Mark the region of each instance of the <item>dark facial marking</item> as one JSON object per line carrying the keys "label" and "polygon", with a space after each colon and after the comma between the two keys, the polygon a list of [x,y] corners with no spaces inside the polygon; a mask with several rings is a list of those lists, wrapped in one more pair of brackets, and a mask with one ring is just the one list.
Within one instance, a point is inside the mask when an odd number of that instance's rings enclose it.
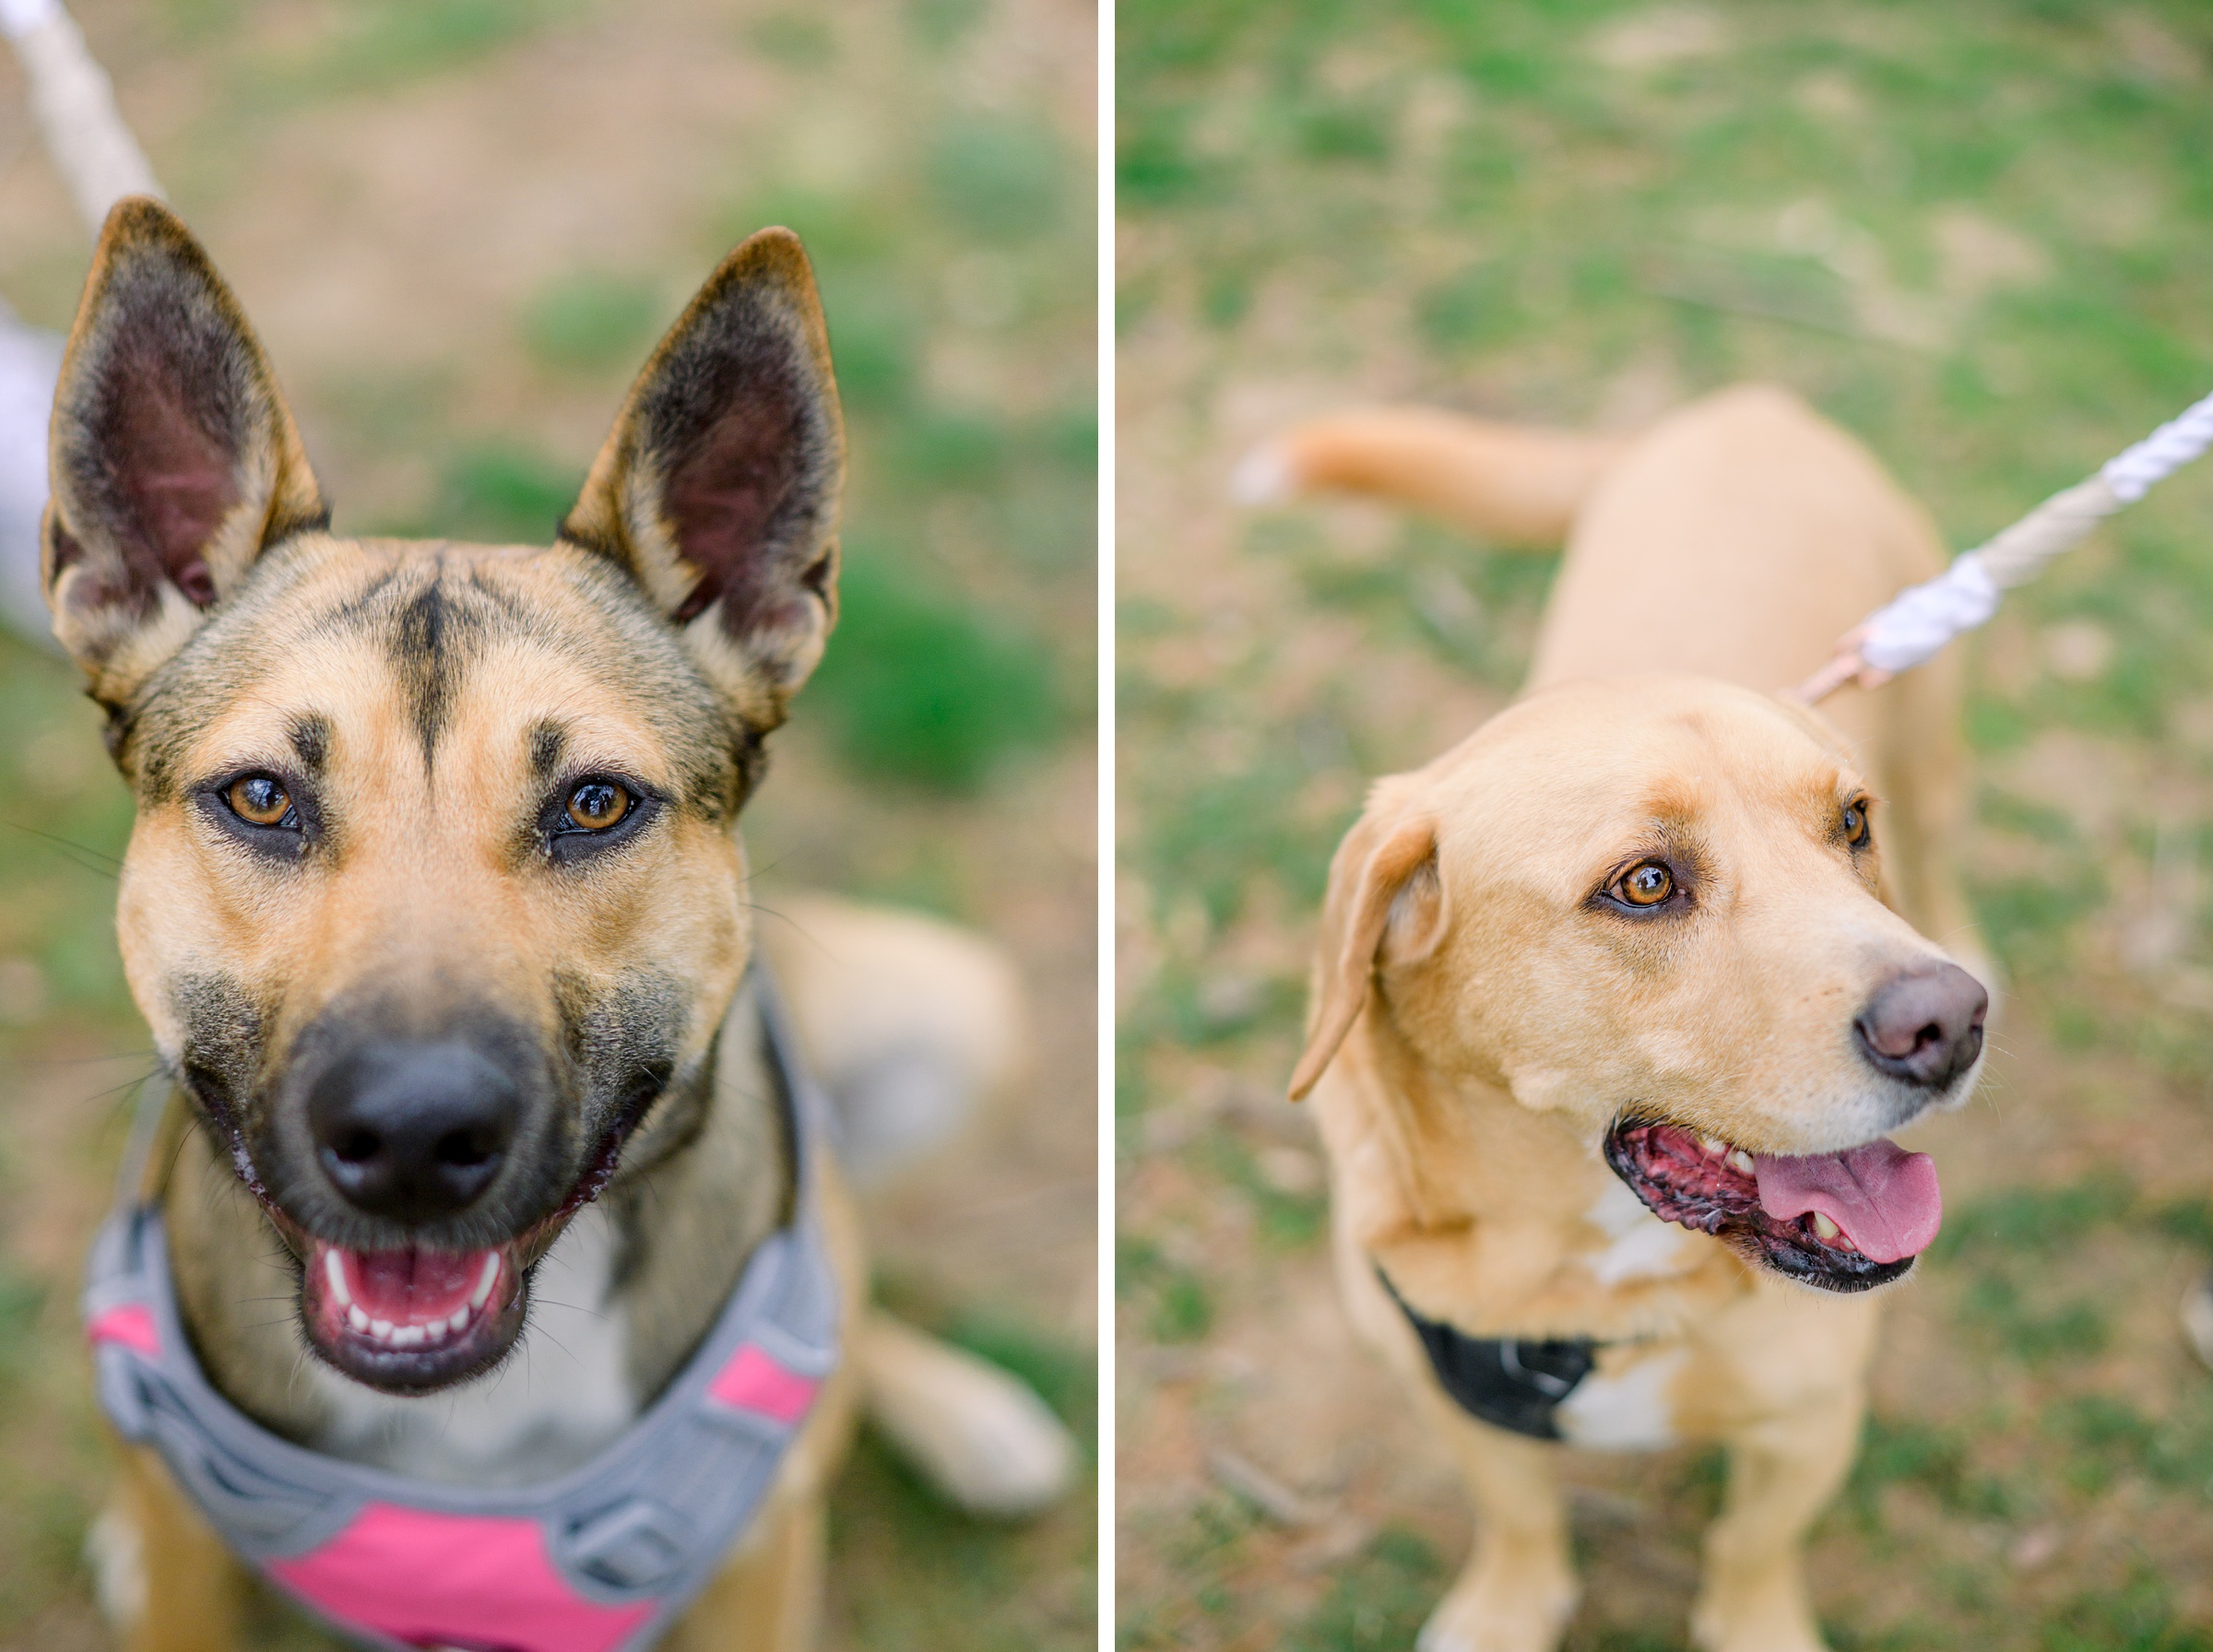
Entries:
{"label": "dark facial marking", "polygon": [[542,784],[550,778],[558,764],[567,740],[566,731],[557,724],[548,722],[539,724],[532,730],[530,738],[530,758],[534,775]]}
{"label": "dark facial marking", "polygon": [[564,974],[555,978],[554,994],[563,1039],[579,1078],[578,1088],[601,1115],[593,1122],[604,1127],[622,1106],[657,1094],[669,1080],[689,1017],[687,992],[677,979],[649,970],[633,970],[602,987],[576,975]]}
{"label": "dark facial marking", "polygon": [[264,1016],[240,982],[227,974],[210,974],[178,976],[170,990],[171,1009],[181,1029],[180,1068],[190,1095],[230,1134],[243,1128],[256,1088],[264,1034]]}
{"label": "dark facial marking", "polygon": [[329,722],[320,715],[307,714],[295,719],[290,729],[290,740],[300,758],[304,772],[312,778],[322,778],[326,764],[331,733]]}
{"label": "dark facial marking", "polygon": [[426,585],[400,611],[391,637],[392,656],[402,679],[427,766],[433,764],[435,750],[457,693],[459,667],[449,634],[451,613],[443,588],[442,559]]}

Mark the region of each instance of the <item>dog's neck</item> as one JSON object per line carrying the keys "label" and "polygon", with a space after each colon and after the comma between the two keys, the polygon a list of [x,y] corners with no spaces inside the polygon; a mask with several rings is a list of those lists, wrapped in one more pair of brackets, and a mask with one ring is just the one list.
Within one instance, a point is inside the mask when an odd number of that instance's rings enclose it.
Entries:
{"label": "dog's neck", "polygon": [[1377,994],[1368,1004],[1312,1098],[1333,1165],[1333,1196],[1343,1232],[1418,1312],[1472,1336],[1615,1339],[1665,1333],[1746,1290],[1749,1276],[1719,1242],[1662,1224],[1610,1171],[1580,1120],[1525,1105],[1495,1073],[1447,1070],[1416,1049]]}
{"label": "dog's neck", "polygon": [[276,1433],[330,1454],[430,1479],[469,1483],[523,1483],[557,1474],[605,1446],[671,1379],[713,1321],[755,1248],[787,1218],[794,1187],[792,1150],[751,988],[741,991],[723,1027],[713,1076],[691,1117],[651,1118],[633,1143],[643,1162],[569,1223],[534,1274],[530,1320],[510,1358],[491,1374],[429,1397],[391,1397],[343,1377],[303,1351],[296,1321],[297,1269],[254,1202],[199,1128],[189,1131],[168,1183],[164,1210],[180,1312],[211,1383],[236,1405]]}

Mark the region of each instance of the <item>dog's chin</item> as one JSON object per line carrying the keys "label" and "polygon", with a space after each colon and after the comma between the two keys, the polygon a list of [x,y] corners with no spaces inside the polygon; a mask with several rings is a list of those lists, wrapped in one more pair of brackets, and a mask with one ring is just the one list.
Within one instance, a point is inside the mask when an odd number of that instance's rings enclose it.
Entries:
{"label": "dog's chin", "polygon": [[1888,1285],[1907,1277],[1918,1260],[1918,1253],[1878,1258],[1865,1254],[1833,1222],[1819,1221],[1812,1211],[1781,1220],[1765,1210],[1749,1154],[1675,1125],[1634,1118],[1616,1124],[1604,1139],[1604,1150],[1608,1164],[1656,1216],[1721,1239],[1746,1261],[1805,1286],[1833,1293],[1857,1293]]}
{"label": "dog's chin", "polygon": [[528,1295],[529,1257],[520,1240],[467,1253],[415,1248],[373,1252],[351,1250],[309,1237],[303,1261],[299,1313],[313,1352],[347,1377],[388,1393],[422,1394],[467,1380],[496,1365],[513,1347],[525,1323]]}

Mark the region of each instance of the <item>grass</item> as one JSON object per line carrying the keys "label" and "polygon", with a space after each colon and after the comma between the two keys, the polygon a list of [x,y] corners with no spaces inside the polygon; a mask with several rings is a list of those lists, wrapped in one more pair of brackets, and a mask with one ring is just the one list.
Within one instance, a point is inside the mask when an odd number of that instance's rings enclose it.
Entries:
{"label": "grass", "polygon": [[[1326,860],[1368,779],[1434,757],[1520,682],[1554,563],[1348,507],[1235,514],[1218,502],[1243,444],[1305,409],[1374,399],[1439,403],[1534,422],[1629,419],[1738,379],[1782,381],[1864,440],[1965,549],[2213,387],[2213,175],[2186,159],[2213,148],[2213,28],[2202,7],[2162,0],[2120,11],[2077,0],[1978,0],[1935,10],[1860,0],[1809,10],[1723,0],[1677,8],[1629,0],[1128,0],[1118,8],[1123,451],[1142,468],[1125,480],[1119,710],[1126,884],[1121,1092],[1125,1253],[1188,1259],[1190,1292],[1227,1308],[1205,1325],[1164,1321],[1156,1270],[1121,1301],[1133,1409],[1209,1438],[1285,1403],[1272,1375],[1149,1383],[1148,1343],[1197,1344],[1163,1369],[1272,1370],[1291,1344],[1260,1306],[1322,1285],[1324,1237],[1285,1224],[1250,1165],[1272,1133],[1238,1109],[1183,1127],[1195,1094],[1277,1094],[1298,1046],[1303,977]],[[1891,1313],[1912,1330],[1884,1355],[1865,1451],[1814,1550],[1828,1628],[1839,1647],[2101,1649],[2201,1644],[2213,1537],[2205,1473],[2213,1396],[2176,1348],[2171,1304],[2213,1252],[2195,1123],[2211,1097],[2205,886],[2173,870],[2202,846],[2213,773],[2209,471],[2180,476],[2009,603],[1971,659],[1967,726],[1981,777],[1963,855],[1975,912],[2010,984],[1972,1197],[1952,1193],[1943,1243]],[[1288,1581],[1295,1534],[1250,1531],[1187,1575],[1175,1560],[1206,1504],[1172,1502],[1187,1463],[1125,1490],[1155,1514],[1125,1528],[1126,1609],[1155,1645],[1406,1645],[1467,1528],[1425,1522],[1436,1572],[1357,1560],[1315,1592]],[[1710,1494],[1658,1466],[1620,1471],[1649,1510],[1629,1539],[1599,1542],[1570,1649],[1681,1646],[1687,1594],[1619,1561],[1704,1519]],[[1388,1526],[1402,1513],[1378,1487],[1436,1486],[1399,1461],[1343,1469],[1343,1504]],[[2011,1548],[2045,1524],[2072,1535],[2054,1559],[2016,1567]],[[2062,628],[2106,645],[2089,669],[2057,670]],[[1207,1012],[1230,977],[1266,984],[1227,1017]],[[1392,1425],[1371,1409],[1337,1420],[1350,1440]],[[2160,912],[2181,916],[2160,952],[2136,938]]]}
{"label": "grass", "polygon": [[1418,1536],[1401,1530],[1386,1530],[1333,1576],[1327,1596],[1296,1627],[1283,1644],[1288,1652],[1367,1652],[1371,1648],[1410,1646],[1447,1575],[1434,1550]]}
{"label": "grass", "polygon": [[813,702],[833,719],[840,752],[861,773],[951,792],[975,791],[999,762],[1014,753],[1048,743],[1063,725],[1059,685],[1043,642],[974,608],[915,572],[893,554],[863,542],[849,545],[840,581],[841,607],[836,650],[828,656],[813,688]]}
{"label": "grass", "polygon": [[660,331],[673,319],[654,282],[593,269],[566,273],[544,286],[531,301],[520,322],[526,343],[536,361],[550,371],[600,376],[610,371],[636,372]]}

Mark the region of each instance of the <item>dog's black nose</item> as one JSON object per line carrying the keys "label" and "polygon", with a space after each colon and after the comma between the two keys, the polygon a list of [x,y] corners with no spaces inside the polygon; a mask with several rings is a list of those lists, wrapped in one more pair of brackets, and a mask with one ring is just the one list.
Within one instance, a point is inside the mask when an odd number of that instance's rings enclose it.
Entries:
{"label": "dog's black nose", "polygon": [[493,1180],[517,1128],[522,1095],[515,1080],[481,1051],[464,1042],[374,1044],[336,1063],[315,1084],[308,1102],[308,1121],[324,1173],[347,1201],[368,1214],[415,1224],[456,1215],[471,1204]]}
{"label": "dog's black nose", "polygon": [[1971,1067],[1981,1053],[1989,997],[1982,985],[1958,965],[1945,963],[1897,975],[1877,989],[1855,1021],[1855,1030],[1864,1058],[1884,1074],[1933,1091],[1947,1088]]}

